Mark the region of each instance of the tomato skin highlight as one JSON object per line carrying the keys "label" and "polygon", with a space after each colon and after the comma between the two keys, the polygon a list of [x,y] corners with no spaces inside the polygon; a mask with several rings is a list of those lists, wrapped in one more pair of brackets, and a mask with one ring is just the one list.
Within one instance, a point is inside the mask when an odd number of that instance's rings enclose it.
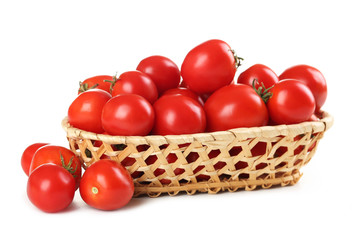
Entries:
{"label": "tomato skin highlight", "polygon": [[137,70],[146,74],[150,77],[157,87],[158,93],[160,95],[165,91],[172,88],[176,88],[180,83],[180,71],[177,65],[170,59],[163,56],[156,55],[145,58],[138,65],[136,69]]}
{"label": "tomato skin highlight", "polygon": [[280,80],[289,79],[295,79],[300,81],[304,83],[311,91],[315,99],[316,105],[316,112],[319,112],[321,107],[323,106],[326,100],[327,96],[327,85],[326,80],[322,73],[317,69],[311,66],[302,64],[300,65],[293,66],[285,70],[279,77]]}
{"label": "tomato skin highlight", "polygon": [[204,105],[204,102],[201,97],[189,89],[187,89],[189,88],[180,87],[176,88],[170,89],[166,91],[162,94],[162,96],[169,95],[183,95],[192,98],[197,101],[202,105]]}
{"label": "tomato skin highlight", "polygon": [[237,80],[237,83],[240,83],[252,86],[254,79],[256,79],[255,84],[255,88],[257,89],[262,86],[261,82],[262,83],[264,84],[265,88],[269,88],[276,84],[279,80],[278,76],[276,74],[273,70],[266,66],[262,64],[255,64],[240,74]]}
{"label": "tomato skin highlight", "polygon": [[310,89],[306,85],[299,81],[294,79],[288,79],[280,81],[269,91],[274,95],[268,100],[267,105],[268,109],[271,120],[276,124],[295,124],[300,123],[306,121],[311,118],[315,110],[315,100],[313,95]]}
{"label": "tomato skin highlight", "polygon": [[257,93],[250,86],[243,84],[239,84],[237,85],[233,84],[224,87],[218,90],[209,97],[205,103],[204,108],[207,119],[207,131],[223,131],[235,128],[246,127],[257,127],[266,125],[268,122],[268,112],[265,103]]}
{"label": "tomato skin highlight", "polygon": [[236,65],[236,61],[233,53],[229,45],[225,41],[214,39],[205,42],[192,49],[186,56],[181,67],[181,75],[185,84],[187,85],[189,89],[199,94],[211,93],[224,86],[230,84],[234,77],[237,68]]}
{"label": "tomato skin highlight", "polygon": [[91,89],[80,94],[71,104],[68,110],[68,123],[74,127],[84,130],[96,133],[103,133],[104,131],[102,127],[101,121],[101,117],[102,109],[106,102],[111,98],[111,94],[103,90],[99,89]]}
{"label": "tomato skin highlight", "polygon": [[21,158],[21,165],[23,170],[28,177],[29,175],[29,171],[32,160],[35,153],[38,149],[46,145],[48,145],[48,143],[36,143],[27,147],[24,151]]}
{"label": "tomato skin highlight", "polygon": [[27,188],[27,194],[29,199],[36,207],[45,212],[53,213],[58,212],[66,208],[70,205],[73,200],[75,192],[75,181],[72,175],[65,169],[57,165],[51,164],[44,164],[34,170],[30,175],[28,179]]}
{"label": "tomato skin highlight", "polygon": [[132,94],[122,94],[112,98],[104,105],[101,117],[101,120],[103,128],[107,133],[111,135],[132,136],[144,136],[148,134],[151,130],[153,126],[155,117],[153,108],[151,104],[144,98],[138,95]]}
{"label": "tomato skin highlight", "polygon": [[182,95],[165,95],[157,100],[154,105],[155,116],[155,120],[154,127],[151,133],[158,135],[170,135],[187,134],[200,133],[204,131],[206,126],[206,118],[205,113],[202,106],[195,100],[189,97]]}
{"label": "tomato skin highlight", "polygon": [[134,186],[132,178],[125,168],[120,164],[111,160],[103,159],[94,163],[85,171],[80,184],[80,194],[82,198],[88,205],[101,210],[116,210],[126,205],[131,199],[134,193]]}

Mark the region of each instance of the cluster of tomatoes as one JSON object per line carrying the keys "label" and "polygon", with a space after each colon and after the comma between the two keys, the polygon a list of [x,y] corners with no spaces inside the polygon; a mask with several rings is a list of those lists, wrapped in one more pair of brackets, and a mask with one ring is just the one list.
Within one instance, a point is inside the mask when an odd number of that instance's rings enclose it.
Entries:
{"label": "cluster of tomatoes", "polygon": [[[235,79],[235,74],[242,58],[238,57],[226,42],[219,40],[209,40],[193,48],[186,56],[180,69],[171,59],[161,56],[151,56],[142,60],[134,71],[127,71],[118,76],[102,75],[89,78],[80,83],[78,95],[68,108],[68,122],[74,127],[95,133],[125,136],[168,135],[189,134],[205,132],[222,131],[242,127],[256,127],[268,125],[291,124],[317,120],[327,96],[327,88],[324,76],[316,68],[306,65],[299,65],[288,68],[279,76],[267,66],[260,64],[254,65],[244,71]],[[91,165],[82,175],[80,162],[76,155],[68,149],[58,146],[39,143],[27,147],[22,158],[22,167],[29,177],[27,190],[29,198],[34,205],[47,212],[56,212],[65,208],[72,202],[76,189],[79,188],[81,196],[86,203],[98,209],[109,210],[121,208],[129,202],[134,192],[133,178],[139,177],[137,171],[131,177],[125,168],[135,159],[127,158],[120,164],[108,159],[103,159]],[[262,154],[266,145],[259,144],[252,149],[253,155]],[[244,168],[248,164],[244,162],[239,162],[235,168]],[[176,159],[170,153],[167,158],[170,164]],[[189,154],[187,161],[193,161],[198,157]],[[200,174],[198,180],[206,180],[210,177]],[[232,148],[231,155],[236,155],[240,150]],[[182,173],[183,169],[175,169],[177,175]],[[146,160],[152,163],[156,161],[156,157]],[[162,174],[162,169],[157,169],[156,175]],[[162,184],[169,184],[165,178]],[[257,170],[266,166],[256,166]],[[216,170],[224,165],[215,166]],[[199,171],[203,165],[194,170]]]}

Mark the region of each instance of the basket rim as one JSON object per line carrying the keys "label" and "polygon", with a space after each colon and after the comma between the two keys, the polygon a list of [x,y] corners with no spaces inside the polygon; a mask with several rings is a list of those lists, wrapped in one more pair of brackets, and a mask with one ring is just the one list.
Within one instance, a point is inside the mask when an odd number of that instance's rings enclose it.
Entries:
{"label": "basket rim", "polygon": [[102,141],[111,144],[127,144],[132,143],[137,145],[144,144],[151,144],[153,143],[159,145],[173,143],[179,144],[190,143],[196,140],[200,142],[219,141],[227,141],[236,138],[245,140],[251,138],[260,137],[269,138],[282,135],[285,136],[290,135],[297,136],[297,135],[309,132],[324,132],[330,128],[333,124],[334,119],[328,112],[323,111],[321,112],[322,118],[318,121],[308,121],[297,124],[283,125],[268,126],[245,128],[238,128],[225,131],[210,132],[193,134],[171,135],[162,136],[158,135],[136,136],[119,136],[100,134],[79,129],[70,125],[68,121],[68,117],[64,118],[61,123],[62,127],[67,133],[67,137],[74,138],[81,138]]}

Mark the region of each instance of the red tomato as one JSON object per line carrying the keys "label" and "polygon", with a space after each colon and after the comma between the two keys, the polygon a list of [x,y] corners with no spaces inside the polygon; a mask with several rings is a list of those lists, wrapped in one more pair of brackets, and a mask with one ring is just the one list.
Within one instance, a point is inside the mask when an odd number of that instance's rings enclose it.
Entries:
{"label": "red tomato", "polygon": [[178,67],[173,61],[168,58],[162,56],[154,55],[156,56],[151,56],[142,60],[137,67],[136,70],[140,71],[147,74],[153,81],[157,87],[158,93],[160,95],[165,91],[169,89],[178,87],[180,80],[180,72]]}
{"label": "red tomato", "polygon": [[204,102],[201,97],[189,89],[187,88],[181,87],[176,88],[170,89],[166,91],[162,94],[162,96],[167,95],[175,95],[177,94],[186,96],[192,98],[197,101],[202,105],[204,105]]}
{"label": "red tomato", "polygon": [[107,133],[112,135],[133,136],[144,136],[148,134],[151,130],[153,126],[155,117],[153,108],[151,104],[144,98],[138,95],[132,94],[123,94],[114,97],[107,102],[104,107],[101,118],[103,128]]}
{"label": "red tomato", "polygon": [[274,95],[268,100],[267,104],[269,112],[270,117],[273,122],[277,124],[294,124],[303,122],[308,120],[314,112],[315,108],[315,101],[313,96],[310,90],[306,85],[301,82],[297,80],[291,79],[283,80],[276,84],[270,91]]}
{"label": "red tomato", "polygon": [[316,105],[316,112],[318,112],[325,102],[327,95],[327,84],[325,78],[321,72],[317,69],[311,66],[305,65],[296,65],[285,70],[279,77],[280,80],[287,79],[296,79],[304,83],[311,91],[315,99]]}
{"label": "red tomato", "polygon": [[75,181],[71,174],[65,169],[59,166],[52,164],[44,164],[33,171],[30,175],[28,179],[27,186],[27,194],[30,201],[38,208],[45,212],[58,212],[64,209],[70,205],[73,200],[75,191]]}
{"label": "red tomato", "polygon": [[149,76],[142,72],[138,71],[129,71],[121,74],[114,84],[112,88],[112,96],[117,96],[117,95],[129,93],[130,94],[136,94],[142,96],[152,104],[155,102],[158,97],[158,94],[156,86]]}
{"label": "red tomato", "polygon": [[70,124],[74,127],[87,131],[98,133],[103,133],[104,131],[101,124],[101,117],[102,109],[106,102],[111,98],[111,94],[103,90],[97,89],[93,89],[82,93],[73,101],[68,110],[68,120]]}
{"label": "red tomato", "polygon": [[268,121],[268,114],[266,106],[264,102],[259,95],[255,92],[253,88],[247,85],[242,84],[236,85],[232,85],[226,86],[213,93],[205,103],[204,108],[208,122],[207,129],[209,131],[222,131],[234,128],[247,127],[257,127],[266,125]]}
{"label": "red tomato", "polygon": [[162,135],[168,135],[187,134],[198,133],[203,132],[206,126],[206,119],[204,111],[202,106],[195,100],[186,96],[182,95],[165,95],[157,100],[154,105],[154,109],[156,117],[154,126],[153,131],[152,129],[153,134]]}
{"label": "red tomato", "polygon": [[83,200],[89,205],[95,208],[103,210],[113,210],[118,209],[126,205],[131,199],[134,193],[134,186],[132,178],[125,168],[120,164],[111,160],[99,160],[91,165],[84,173],[80,185],[80,194]]}
{"label": "red tomato", "polygon": [[36,143],[27,147],[24,151],[21,158],[21,165],[23,170],[28,177],[29,175],[29,171],[32,160],[35,153],[39,148],[48,144],[49,143]]}
{"label": "red tomato", "polygon": [[78,95],[79,94],[88,90],[93,89],[100,89],[110,92],[110,90],[111,82],[108,81],[112,81],[114,77],[113,76],[105,75],[98,75],[100,76],[95,76],[87,79],[82,82],[80,82],[80,86],[78,91]]}
{"label": "red tomato", "polygon": [[240,83],[252,86],[254,79],[256,79],[255,84],[255,88],[257,89],[262,86],[262,82],[264,84],[265,88],[269,88],[271,87],[279,81],[278,77],[274,71],[268,67],[264,65],[260,64],[255,64],[240,74],[238,78],[237,83]]}
{"label": "red tomato", "polygon": [[181,75],[185,83],[189,89],[199,94],[211,93],[220,88],[231,83],[234,77],[237,67],[237,61],[229,45],[225,42],[221,40],[209,40],[193,48],[186,56],[181,67]]}
{"label": "red tomato", "polygon": [[49,163],[57,164],[55,165],[61,166],[67,170],[72,174],[75,179],[76,184],[76,188],[78,187],[80,182],[82,170],[80,161],[78,157],[70,150],[66,148],[60,146],[50,145],[46,145],[36,151],[33,157],[30,167],[29,171],[30,175],[37,167]]}

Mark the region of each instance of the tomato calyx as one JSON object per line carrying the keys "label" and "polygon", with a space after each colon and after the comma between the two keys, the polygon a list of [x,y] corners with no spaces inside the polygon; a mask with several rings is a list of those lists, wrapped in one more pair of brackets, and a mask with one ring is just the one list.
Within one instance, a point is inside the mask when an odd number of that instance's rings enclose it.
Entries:
{"label": "tomato calyx", "polygon": [[110,88],[110,93],[112,93],[114,85],[117,84],[115,83],[121,79],[117,77],[117,72],[116,74],[112,76],[113,80],[104,80],[104,82],[108,82],[111,83]]}
{"label": "tomato calyx", "polygon": [[98,84],[94,84],[93,86],[89,87],[88,83],[84,83],[80,81],[79,84],[80,88],[79,86],[79,92],[81,93],[91,89],[94,89],[100,85]]}
{"label": "tomato calyx", "polygon": [[72,156],[68,164],[66,166],[64,158],[61,153],[60,151],[60,156],[62,167],[64,168],[75,178],[78,176],[75,174],[77,170],[78,166],[77,163],[75,169],[71,166],[73,162],[73,158],[74,159]]}
{"label": "tomato calyx", "polygon": [[235,61],[235,66],[237,69],[240,65],[241,67],[241,62],[244,61],[244,58],[240,57],[236,54],[235,50],[231,49],[228,50],[231,51],[234,57]]}
{"label": "tomato calyx", "polygon": [[258,83],[260,86],[258,79],[254,78],[253,83],[252,81],[252,86],[255,91],[262,99],[265,103],[272,97],[273,93],[268,91],[275,86],[274,85],[268,88],[266,88],[263,82],[260,84],[262,85],[257,88],[256,89],[255,83]]}

